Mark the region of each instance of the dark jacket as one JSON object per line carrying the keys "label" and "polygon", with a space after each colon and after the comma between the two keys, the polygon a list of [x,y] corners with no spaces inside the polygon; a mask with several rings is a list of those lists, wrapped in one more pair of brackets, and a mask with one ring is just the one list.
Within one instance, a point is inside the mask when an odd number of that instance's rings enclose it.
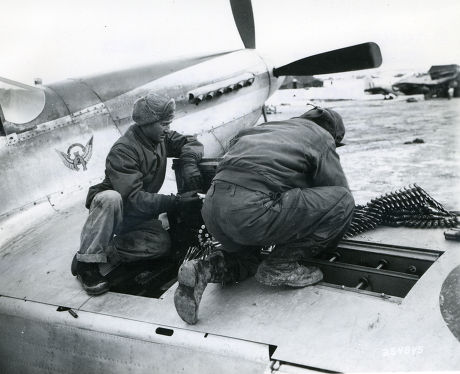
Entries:
{"label": "dark jacket", "polygon": [[164,182],[166,170],[167,157],[178,157],[185,161],[192,161],[197,164],[201,159],[203,152],[203,146],[195,137],[182,135],[174,131],[170,131],[164,142],[154,143],[145,138],[137,125],[133,125],[127,130],[126,134],[118,139],[112,147],[106,159],[105,180],[101,183],[90,187],[87,197],[86,206],[88,210],[94,197],[98,193],[105,190],[115,190],[121,194],[124,204],[124,214],[140,216],[155,216],[168,210],[172,201],[170,196],[157,193]]}
{"label": "dark jacket", "polygon": [[294,118],[284,121],[267,123],[248,129],[240,131],[229,150],[219,165],[215,179],[230,182],[247,188],[265,192],[282,192],[295,188],[304,188],[320,186],[340,186],[349,188],[345,175],[341,166],[334,139],[331,134],[313,122],[302,118]]}

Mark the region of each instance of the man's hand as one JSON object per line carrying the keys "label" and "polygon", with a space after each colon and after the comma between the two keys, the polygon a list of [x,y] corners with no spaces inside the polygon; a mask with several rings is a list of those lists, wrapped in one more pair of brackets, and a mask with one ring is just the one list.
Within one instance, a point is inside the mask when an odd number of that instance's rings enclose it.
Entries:
{"label": "man's hand", "polygon": [[182,171],[182,175],[184,182],[185,186],[188,190],[201,191],[203,187],[202,182],[202,177],[198,167],[196,163],[191,161],[183,162]]}
{"label": "man's hand", "polygon": [[200,210],[202,206],[202,198],[198,196],[197,191],[190,191],[182,194],[177,194],[175,202],[176,211],[183,213],[192,213]]}

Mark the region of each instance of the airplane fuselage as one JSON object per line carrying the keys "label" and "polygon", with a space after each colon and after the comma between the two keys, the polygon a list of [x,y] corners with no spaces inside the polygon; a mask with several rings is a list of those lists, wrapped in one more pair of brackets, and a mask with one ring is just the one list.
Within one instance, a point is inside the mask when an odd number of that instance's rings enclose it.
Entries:
{"label": "airplane fuselage", "polygon": [[[0,157],[2,161],[2,194],[0,198],[0,216],[43,200],[52,193],[61,193],[98,181],[103,175],[106,156],[112,145],[133,123],[131,116],[134,101],[151,91],[175,98],[177,107],[176,118],[170,127],[178,132],[197,135],[205,147],[205,156],[212,157],[224,153],[232,137],[241,129],[254,125],[260,116],[265,100],[282,84],[282,78],[274,78],[272,70],[254,50],[241,50],[214,56],[178,60],[80,79],[74,79],[43,86],[44,103],[42,111],[31,121],[21,124],[9,122],[6,109],[3,127],[6,136],[0,137]],[[69,155],[69,162],[73,160],[72,147],[85,145],[93,136],[93,146],[91,158],[80,171],[67,167],[59,156],[59,151]]]}

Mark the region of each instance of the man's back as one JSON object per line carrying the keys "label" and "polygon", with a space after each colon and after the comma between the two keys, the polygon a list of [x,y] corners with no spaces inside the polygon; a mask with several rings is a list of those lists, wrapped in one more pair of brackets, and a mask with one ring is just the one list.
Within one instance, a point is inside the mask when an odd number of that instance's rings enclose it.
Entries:
{"label": "man's back", "polygon": [[[269,187],[281,192],[293,188],[304,188],[322,185],[338,185],[345,186],[346,182],[338,157],[335,151],[335,144],[331,135],[325,130],[311,121],[299,117],[280,122],[271,122],[240,132],[219,166],[219,171],[229,170],[235,168],[261,177]],[[338,175],[337,182],[319,175],[324,167],[329,169],[328,173]]]}

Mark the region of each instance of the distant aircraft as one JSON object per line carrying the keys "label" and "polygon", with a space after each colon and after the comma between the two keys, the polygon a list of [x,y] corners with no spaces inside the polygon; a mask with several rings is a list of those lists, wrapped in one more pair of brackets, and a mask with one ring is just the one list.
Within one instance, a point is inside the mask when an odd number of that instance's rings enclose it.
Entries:
{"label": "distant aircraft", "polygon": [[427,98],[437,97],[441,98],[460,97],[460,66],[452,64],[454,65],[436,65],[431,67],[427,73],[420,73],[405,77],[393,84],[393,89],[396,91],[407,95],[422,94]]}
{"label": "distant aircraft", "polygon": [[[254,125],[261,115],[265,101],[281,85],[284,76],[322,74],[378,67],[381,63],[380,49],[372,42],[307,57],[283,66],[274,67],[260,57],[255,48],[254,22],[250,0],[231,0],[232,12],[246,49],[211,55],[156,62],[146,66],[34,87],[2,78],[0,90],[0,367],[1,373],[134,373],[157,372],[166,373],[295,372],[451,370],[460,368],[459,329],[456,312],[455,283],[459,276],[458,248],[419,238],[424,243],[409,247],[385,244],[389,234],[384,232],[380,243],[346,242],[340,246],[342,261],[320,260],[335,280],[302,290],[266,290],[251,280],[229,288],[209,287],[202,305],[202,322],[189,327],[176,315],[172,301],[174,278],[170,273],[151,294],[145,288],[134,295],[113,291],[99,297],[89,297],[70,273],[69,266],[79,242],[80,231],[87,214],[83,202],[89,185],[102,179],[106,156],[112,144],[132,123],[131,112],[134,101],[152,90],[176,98],[177,116],[172,128],[185,133],[195,133],[204,144],[207,157],[218,156],[225,152],[231,139],[240,129]],[[150,284],[149,274],[136,274],[138,284]],[[390,266],[387,271],[377,264],[382,257],[390,259]],[[370,281],[365,287],[358,287],[362,276]],[[411,236],[399,230],[398,235]]]}
{"label": "distant aircraft", "polygon": [[368,93],[372,95],[376,94],[380,94],[384,95],[384,99],[392,99],[399,94],[391,87],[391,84],[380,83],[376,83],[375,79],[370,78],[366,78],[365,81],[365,87],[364,92]]}
{"label": "distant aircraft", "polygon": [[405,77],[402,79],[394,83],[393,86],[394,90],[403,94],[407,95],[424,94],[429,92],[430,88],[429,87],[434,83],[428,73],[418,73],[410,76]]}

